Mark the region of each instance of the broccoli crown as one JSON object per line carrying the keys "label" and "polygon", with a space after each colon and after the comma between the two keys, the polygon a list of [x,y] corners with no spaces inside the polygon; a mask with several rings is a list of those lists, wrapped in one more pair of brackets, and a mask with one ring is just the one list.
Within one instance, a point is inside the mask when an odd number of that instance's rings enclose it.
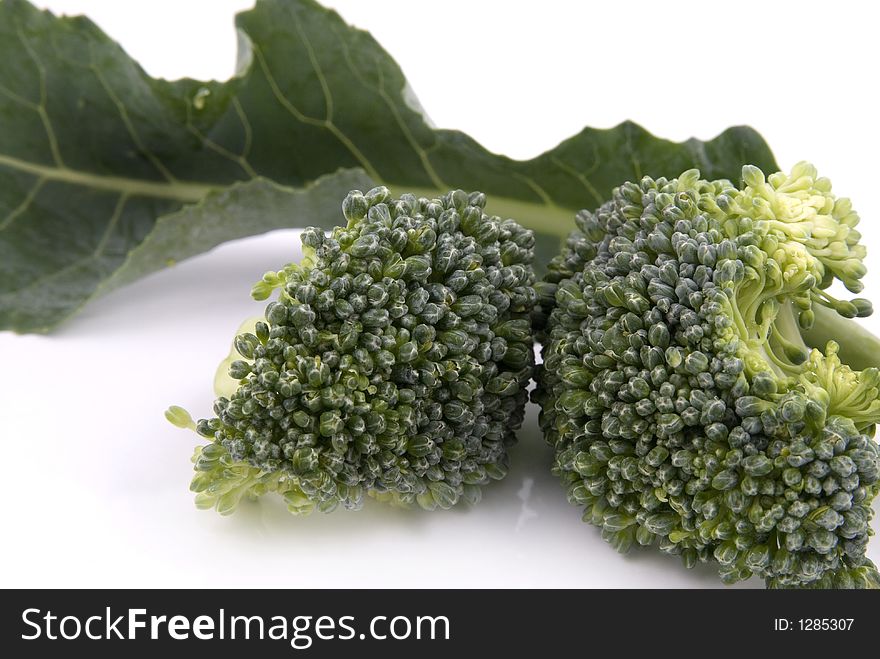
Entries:
{"label": "broccoli crown", "polygon": [[228,369],[238,388],[229,396],[216,399],[213,418],[199,421],[197,431],[212,442],[196,451],[193,487],[199,505],[231,513],[242,496],[275,491],[284,496],[292,512],[361,507],[366,493],[401,503],[418,502],[423,508],[448,508],[463,498],[476,503],[482,485],[506,475],[509,448],[522,421],[534,361],[529,318],[536,300],[532,265],[534,236],[515,222],[484,214],[485,195],[455,191],[435,200],[405,195],[393,200],[382,186],[366,193],[352,191],[342,203],[346,226],[335,228],[329,236],[314,227],[303,232],[304,260],[266,274],[253,291],[258,300],[280,291],[252,332],[241,333],[233,342],[240,356]]}
{"label": "broccoli crown", "polygon": [[758,574],[772,587],[879,586],[880,578],[864,552],[870,535],[871,503],[880,486],[880,453],[872,436],[880,415],[878,368],[856,371],[842,361],[833,340],[822,351],[807,348],[800,333],[830,316],[840,321],[825,333],[846,342],[845,317],[868,315],[872,309],[866,300],[837,300],[825,290],[836,279],[853,291],[860,291],[864,253],[849,200],[833,197],[829,180],[817,177],[814,167],[801,162],[787,175],[778,172],[767,178],[755,167],[744,167],[742,190],[725,181],[703,181],[694,169],[673,180],[647,178],[615,188],[612,199],[594,212],[581,211],[563,253],[554,260],[544,281],[537,285],[544,346],[535,399],[541,406],[540,424],[555,452],[554,471],[562,478],[571,501],[586,508],[584,519],[601,527],[603,537],[621,552],[637,543],[680,555],[687,566],[714,558],[725,581],[732,582]]}

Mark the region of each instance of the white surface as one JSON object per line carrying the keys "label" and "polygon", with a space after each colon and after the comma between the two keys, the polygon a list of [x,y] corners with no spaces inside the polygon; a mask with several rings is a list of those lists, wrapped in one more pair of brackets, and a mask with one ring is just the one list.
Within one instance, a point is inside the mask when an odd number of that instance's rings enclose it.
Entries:
{"label": "white surface", "polygon": [[[289,586],[546,586],[712,587],[720,584],[710,566],[688,571],[653,550],[618,556],[566,501],[558,481],[548,473],[549,456],[537,430],[534,406],[512,454],[513,469],[505,481],[486,488],[479,507],[443,512],[397,511],[374,503],[361,512],[293,519],[277,500],[245,506],[229,519],[194,509],[188,488],[195,435],[170,427],[161,414],[170,403],[182,404],[198,416],[210,413],[212,373],[240,320],[262,309],[247,294],[262,272],[296,257],[298,241],[291,231],[230,244],[108,296],[49,337],[0,334],[3,374],[0,391],[6,508],[0,527],[0,586]],[[328,2],[357,26],[369,29],[401,65],[435,124],[462,129],[490,148],[517,157],[533,156],[588,125],[610,126],[630,117],[665,138],[710,137],[732,124],[748,123],[763,132],[784,168],[803,158],[812,159],[861,213],[866,243],[880,253],[874,162],[880,149],[876,120],[878,66],[877,11],[871,3],[633,3],[511,2],[362,2]],[[249,3],[229,0],[127,2],[56,0],[37,3],[61,13],[87,13],[154,75],[226,78],[234,66],[233,13]],[[484,102],[463,104],[451,90],[460,82],[483,89]],[[880,301],[880,267],[867,276],[867,293]],[[880,332],[880,315],[866,324]],[[880,561],[877,541],[868,554]]]}

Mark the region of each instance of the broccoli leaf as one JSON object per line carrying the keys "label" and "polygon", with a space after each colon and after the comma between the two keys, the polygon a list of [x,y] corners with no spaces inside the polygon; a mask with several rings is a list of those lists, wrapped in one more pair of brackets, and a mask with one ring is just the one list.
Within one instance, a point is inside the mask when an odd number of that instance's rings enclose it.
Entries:
{"label": "broccoli leaf", "polygon": [[[261,0],[254,9],[237,16],[240,39],[239,73],[227,82],[151,79],[121,48],[84,17],[58,18],[21,0],[0,0],[0,329],[30,332],[52,329],[96,295],[225,241],[281,227],[328,226],[341,217],[338,205],[349,188],[381,183],[396,190],[432,195],[456,186],[489,194],[488,212],[515,217],[538,234],[538,260],[546,263],[566,234],[577,209],[599,205],[620,182],[644,175],[674,175],[696,165],[706,178],[737,177],[744,162],[775,170],[772,154],[762,138],[750,128],[732,127],[711,141],[668,142],[629,122],[606,130],[587,129],[531,161],[518,161],[490,153],[465,134],[431,128],[412,99],[401,70],[368,33],[349,27],[337,14],[309,0]],[[463,99],[474,93],[462,84]]]}

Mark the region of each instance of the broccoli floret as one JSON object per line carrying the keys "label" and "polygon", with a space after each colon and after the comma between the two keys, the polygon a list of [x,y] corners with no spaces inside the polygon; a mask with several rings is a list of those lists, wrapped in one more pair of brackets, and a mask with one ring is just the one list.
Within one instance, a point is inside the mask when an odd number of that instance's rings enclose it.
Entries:
{"label": "broccoli floret", "polygon": [[252,292],[258,300],[280,291],[252,332],[240,333],[233,342],[240,357],[227,367],[235,382],[234,393],[216,399],[213,417],[194,424],[184,410],[172,407],[167,416],[177,425],[194,428],[211,443],[196,449],[193,486],[200,507],[231,513],[243,497],[278,492],[294,513],[361,507],[367,494],[396,503],[448,508],[463,498],[473,504],[480,499],[480,486],[507,474],[509,449],[522,422],[534,361],[529,317],[536,301],[532,264],[534,236],[515,222],[485,214],[485,194],[454,191],[436,200],[404,195],[394,200],[382,186],[365,193],[353,191],[341,206],[347,224],[328,235],[314,227],[303,232],[304,260],[266,274]]}
{"label": "broccoli floret", "polygon": [[838,300],[826,290],[836,280],[855,293],[861,290],[865,255],[849,200],[833,197],[830,182],[803,162],[788,175],[779,172],[767,178],[755,167],[744,167],[741,190],[726,181],[703,181],[694,169],[673,180],[647,178],[617,187],[611,200],[594,212],[581,211],[563,253],[554,260],[539,290],[537,321],[545,344],[535,399],[541,406],[540,424],[555,453],[554,471],[563,479],[570,501],[586,509],[584,520],[602,527],[602,536],[621,552],[637,543],[680,555],[686,566],[715,559],[725,583],[759,575],[771,587],[878,587],[880,575],[864,554],[870,534],[871,504],[880,486],[880,452],[872,436],[880,415],[880,342],[844,318],[869,315],[872,306],[864,299]]}

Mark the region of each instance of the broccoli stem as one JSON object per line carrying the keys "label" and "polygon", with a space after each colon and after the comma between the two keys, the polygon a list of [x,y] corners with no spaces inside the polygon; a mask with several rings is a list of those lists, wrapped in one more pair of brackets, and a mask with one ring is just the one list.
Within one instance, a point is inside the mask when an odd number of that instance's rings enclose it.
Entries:
{"label": "broccoli stem", "polygon": [[845,318],[832,309],[819,304],[813,304],[815,321],[809,330],[801,330],[801,334],[807,345],[824,351],[827,342],[833,340],[839,344],[839,355],[841,360],[855,370],[863,370],[870,367],[880,368],[880,339],[852,319]]}
{"label": "broccoli stem", "polygon": [[809,349],[802,337],[792,304],[788,302],[781,305],[774,319],[768,339],[768,343],[772,351],[780,360],[784,357],[784,369],[788,375],[796,374],[802,371],[802,364],[806,361]]}

